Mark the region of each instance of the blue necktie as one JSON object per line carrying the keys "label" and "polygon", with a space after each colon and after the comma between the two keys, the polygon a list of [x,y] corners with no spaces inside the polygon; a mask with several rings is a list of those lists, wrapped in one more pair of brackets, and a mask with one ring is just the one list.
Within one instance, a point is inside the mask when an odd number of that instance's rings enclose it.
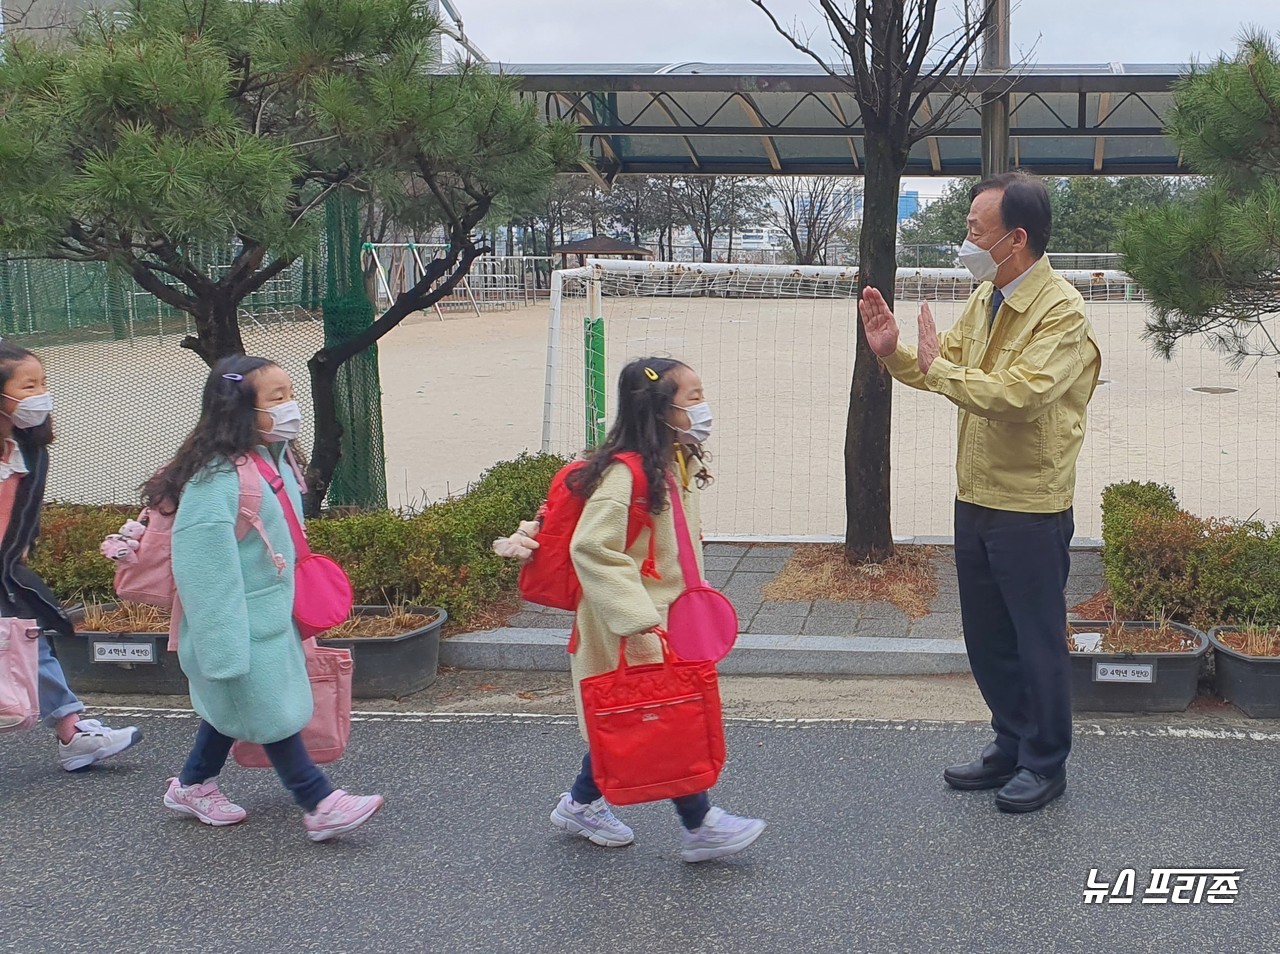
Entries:
{"label": "blue necktie", "polygon": [[989,320],[989,327],[991,327],[1004,299],[1003,293],[998,288],[994,290],[991,302],[991,310]]}

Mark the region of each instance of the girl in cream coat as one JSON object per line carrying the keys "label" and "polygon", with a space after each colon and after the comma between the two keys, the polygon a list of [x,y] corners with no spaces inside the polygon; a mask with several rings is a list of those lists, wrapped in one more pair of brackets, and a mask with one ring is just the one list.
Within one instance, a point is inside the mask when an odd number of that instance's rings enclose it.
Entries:
{"label": "girl in cream coat", "polygon": [[[620,374],[617,417],[604,443],[587,457],[588,464],[569,479],[569,489],[587,499],[569,550],[583,591],[575,622],[576,642],[571,660],[579,722],[585,736],[579,687],[581,680],[616,668],[620,641],[625,638],[628,664],[661,662],[661,645],[653,630],[665,624],[667,608],[686,587],[679,562],[673,509],[668,498],[667,474],[674,475],[693,541],[700,541],[699,491],[711,480],[702,464],[701,444],[710,436],[711,415],[698,374],[680,361],[654,357],[630,362]],[[739,852],[755,841],[766,827],[762,820],[733,816],[711,805],[707,792],[673,799],[681,824],[681,856],[688,862],[708,860]],[[635,833],[615,816],[594,781],[589,752],[570,791],[562,795],[550,818],[554,826],[607,848],[631,844]],[[657,573],[643,572],[650,550],[650,531],[642,531],[629,549],[626,542],[633,477],[628,467],[614,460],[617,452],[640,453],[648,484],[648,497],[654,521],[652,547]],[[524,560],[536,557],[536,522],[494,545],[499,553]],[[697,545],[697,562],[702,566],[701,546]]]}

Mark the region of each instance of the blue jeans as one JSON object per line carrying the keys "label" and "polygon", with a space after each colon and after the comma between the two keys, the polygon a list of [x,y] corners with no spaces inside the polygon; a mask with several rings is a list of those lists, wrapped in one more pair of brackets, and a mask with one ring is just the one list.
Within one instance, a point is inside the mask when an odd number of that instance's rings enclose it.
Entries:
{"label": "blue jeans", "polygon": [[52,649],[46,636],[42,634],[39,638],[38,669],[38,697],[41,719],[46,725],[53,726],[65,716],[85,711],[85,705],[69,690],[63,669],[53,654]]}
{"label": "blue jeans", "polygon": [[[690,831],[700,827],[710,807],[709,795],[705,792],[672,799],[683,826]],[[603,796],[595,781],[592,770],[590,753],[583,757],[581,770],[570,791],[571,799],[580,804],[589,804]]]}
{"label": "blue jeans", "polygon": [[[308,812],[314,811],[321,801],[335,790],[327,777],[311,758],[302,741],[300,732],[281,740],[263,746],[277,774],[298,805]],[[220,733],[206,721],[202,720],[191,752],[179,776],[179,783],[184,786],[202,784],[216,777],[221,772],[235,740]]]}

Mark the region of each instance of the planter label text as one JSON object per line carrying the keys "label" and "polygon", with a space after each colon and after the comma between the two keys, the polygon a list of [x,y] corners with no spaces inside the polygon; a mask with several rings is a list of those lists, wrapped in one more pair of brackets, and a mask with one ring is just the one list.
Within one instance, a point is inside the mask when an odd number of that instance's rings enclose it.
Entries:
{"label": "planter label text", "polygon": [[1154,683],[1155,663],[1137,664],[1124,664],[1096,661],[1094,671],[1094,682],[1130,683]]}
{"label": "planter label text", "polygon": [[155,664],[154,640],[146,639],[145,641],[97,640],[92,641],[92,662],[97,663]]}

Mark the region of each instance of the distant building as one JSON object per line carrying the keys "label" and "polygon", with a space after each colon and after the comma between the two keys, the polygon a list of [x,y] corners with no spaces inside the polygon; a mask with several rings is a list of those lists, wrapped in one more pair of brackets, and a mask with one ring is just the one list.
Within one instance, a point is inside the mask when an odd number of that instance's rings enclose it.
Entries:
{"label": "distant building", "polygon": [[[919,213],[921,206],[919,191],[901,191],[899,195],[897,220],[899,224]],[[860,194],[855,201],[856,218],[860,221],[862,217],[863,207],[863,201]]]}

